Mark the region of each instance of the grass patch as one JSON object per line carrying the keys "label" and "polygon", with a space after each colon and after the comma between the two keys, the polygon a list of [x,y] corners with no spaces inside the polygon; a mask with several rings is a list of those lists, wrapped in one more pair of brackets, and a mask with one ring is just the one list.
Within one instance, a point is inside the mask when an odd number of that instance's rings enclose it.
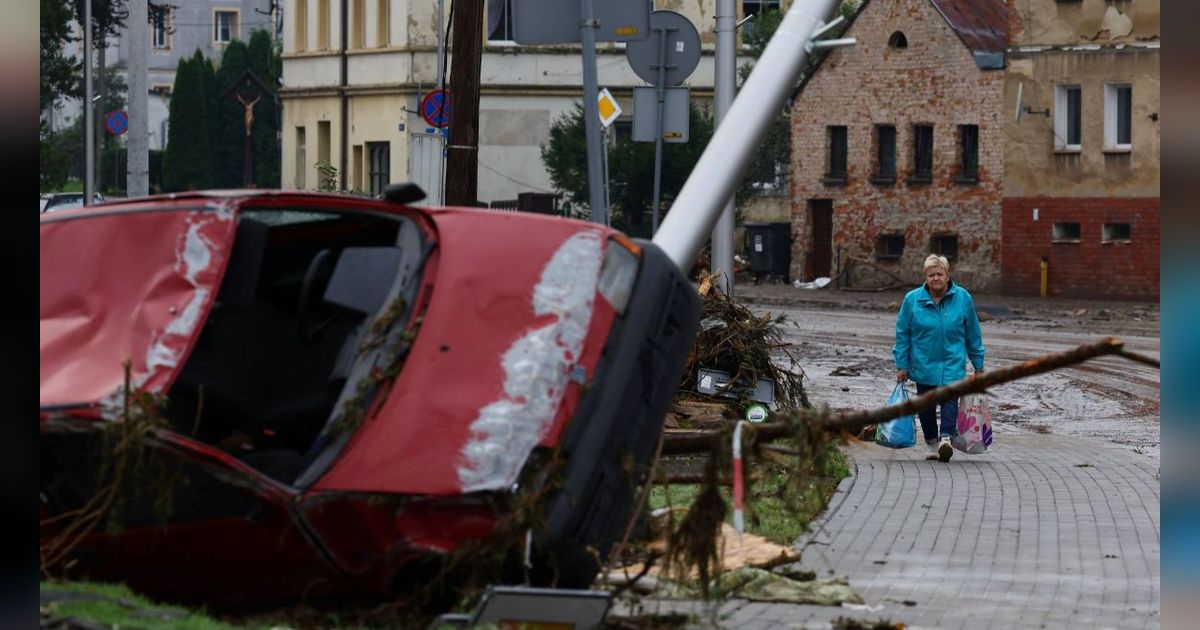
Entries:
{"label": "grass patch", "polygon": [[224,630],[254,628],[269,628],[265,626],[233,625],[180,606],[159,604],[135,593],[123,585],[88,582],[41,581],[39,589],[44,593],[50,592],[64,594],[61,598],[42,607],[42,617],[54,619],[71,618],[103,624],[113,627],[148,630],[171,629],[196,630]]}
{"label": "grass patch", "polygon": [[[834,441],[828,445],[828,462],[820,477],[813,480],[805,487],[796,487],[783,464],[766,461],[758,465],[747,465],[746,474],[755,476],[755,482],[750,485],[746,500],[746,528],[748,532],[762,536],[773,542],[784,545],[791,545],[807,530],[809,523],[823,512],[841,480],[849,475],[847,458]],[[648,498],[650,510],[666,507],[681,509],[689,508],[700,492],[700,484],[672,484],[653,487]],[[719,491],[729,507],[725,521],[732,524],[732,489],[723,486]]]}

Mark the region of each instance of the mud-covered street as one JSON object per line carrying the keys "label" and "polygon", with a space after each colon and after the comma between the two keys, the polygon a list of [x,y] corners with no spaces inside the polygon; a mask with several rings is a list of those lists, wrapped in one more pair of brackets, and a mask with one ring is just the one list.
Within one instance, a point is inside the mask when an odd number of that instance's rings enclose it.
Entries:
{"label": "mud-covered street", "polygon": [[[835,291],[807,291],[776,285],[742,288],[739,297],[752,302],[754,311],[786,314],[789,321],[786,340],[793,345],[788,349],[805,371],[805,386],[813,404],[827,404],[835,410],[872,408],[885,404],[895,381],[891,355],[896,307],[901,294],[848,294]],[[1103,357],[1069,368],[996,387],[991,398],[998,441],[1009,427],[1041,433],[1097,438],[1159,460],[1159,370],[1119,357]],[[987,367],[997,368],[1113,335],[1123,340],[1129,350],[1159,358],[1158,309],[1156,304],[1086,302],[977,296],[976,303],[982,321]]]}

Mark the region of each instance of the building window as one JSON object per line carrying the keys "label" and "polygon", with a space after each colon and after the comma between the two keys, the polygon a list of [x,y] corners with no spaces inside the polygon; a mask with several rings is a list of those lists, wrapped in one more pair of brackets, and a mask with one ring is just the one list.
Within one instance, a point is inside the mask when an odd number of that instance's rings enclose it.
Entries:
{"label": "building window", "polygon": [[1107,243],[1118,242],[1131,242],[1131,226],[1127,223],[1107,223],[1102,225],[1102,240]]}
{"label": "building window", "polygon": [[306,173],[307,167],[306,144],[306,129],[302,126],[296,126],[296,162],[295,183],[296,189],[303,190],[306,188]]}
{"label": "building window", "polygon": [[316,46],[318,50],[328,50],[330,47],[330,9],[329,0],[318,0],[317,5],[317,39]]}
{"label": "building window", "polygon": [[932,182],[933,148],[933,125],[922,124],[913,126],[913,156],[912,173],[905,181],[910,184],[926,184]]}
{"label": "building window", "polygon": [[308,19],[307,12],[308,0],[297,0],[295,4],[295,42],[294,47],[297,52],[305,51],[308,46],[307,38],[308,36]]}
{"label": "building window", "polygon": [[908,47],[907,39],[904,33],[900,31],[895,31],[889,38],[888,43],[889,47],[903,49]]}
{"label": "building window", "polygon": [[376,46],[382,48],[387,47],[390,43],[390,0],[377,0]]}
{"label": "building window", "polygon": [[975,183],[979,182],[978,157],[978,143],[979,129],[977,125],[958,125],[959,153],[959,165],[960,171],[956,179],[957,183]]}
{"label": "building window", "polygon": [[876,167],[874,176],[871,180],[872,183],[883,184],[895,184],[896,172],[896,128],[892,125],[875,125],[876,154]]}
{"label": "building window", "polygon": [[1104,126],[1106,150],[1128,151],[1131,147],[1131,122],[1132,88],[1127,84],[1106,84],[1104,93],[1105,99],[1105,115]]}
{"label": "building window", "polygon": [[150,13],[150,18],[152,30],[151,35],[151,44],[153,49],[158,50],[169,50],[171,46],[172,22],[172,8],[167,6],[156,7],[150,4],[151,8]]}
{"label": "building window", "polygon": [[514,42],[514,32],[512,14],[511,0],[488,0],[487,30],[488,34],[487,41],[492,42]]}
{"label": "building window", "polygon": [[1081,87],[1077,85],[1057,85],[1055,89],[1055,106],[1054,117],[1055,149],[1061,151],[1081,151],[1081,113]]}
{"label": "building window", "polygon": [[369,163],[370,195],[375,196],[382,195],[386,187],[390,182],[390,146],[388,142],[367,142],[367,147]]}
{"label": "building window", "polygon": [[1075,243],[1081,242],[1081,233],[1080,224],[1075,222],[1053,223],[1052,234],[1052,242]]}
{"label": "building window", "polygon": [[317,125],[318,127],[317,149],[318,153],[317,158],[318,161],[331,162],[331,121],[318,121]]}
{"label": "building window", "polygon": [[360,49],[364,47],[366,14],[365,13],[365,0],[353,0],[352,12],[353,12],[350,47],[354,49]]}
{"label": "building window", "polygon": [[[743,18],[751,16],[757,16],[768,11],[778,11],[782,8],[780,0],[742,0]],[[743,37],[743,42],[748,37],[752,36],[755,31],[758,21],[757,18],[744,22],[740,29]]]}
{"label": "building window", "polygon": [[933,235],[930,240],[930,253],[938,254],[945,257],[950,261],[957,260],[958,244],[957,235],[953,234]]}
{"label": "building window", "polygon": [[827,138],[828,154],[827,171],[821,182],[827,184],[844,184],[847,179],[847,126],[828,126],[827,131]]}
{"label": "building window", "polygon": [[213,41],[217,44],[226,44],[234,39],[239,37],[239,11],[235,10],[228,10],[218,9],[214,11],[214,28]]}
{"label": "building window", "polygon": [[875,257],[878,259],[897,259],[901,257],[904,249],[905,239],[902,234],[885,234],[878,237],[876,241],[876,248]]}

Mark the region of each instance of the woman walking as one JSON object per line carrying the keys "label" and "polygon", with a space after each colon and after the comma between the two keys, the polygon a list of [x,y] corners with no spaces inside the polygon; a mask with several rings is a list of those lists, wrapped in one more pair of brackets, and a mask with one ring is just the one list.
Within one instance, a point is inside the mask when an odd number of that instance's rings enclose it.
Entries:
{"label": "woman walking", "polygon": [[[951,282],[947,258],[932,253],[923,264],[924,284],[906,294],[898,314],[893,352],[898,382],[902,383],[910,378],[915,381],[918,395],[964,378],[966,360],[970,360],[976,375],[984,370],[984,350],[979,322],[970,292]],[[919,413],[923,435],[929,449],[943,462],[949,461],[953,452],[951,440],[956,434],[958,399],[941,402],[940,409],[930,408]],[[935,415],[940,410],[940,428]]]}

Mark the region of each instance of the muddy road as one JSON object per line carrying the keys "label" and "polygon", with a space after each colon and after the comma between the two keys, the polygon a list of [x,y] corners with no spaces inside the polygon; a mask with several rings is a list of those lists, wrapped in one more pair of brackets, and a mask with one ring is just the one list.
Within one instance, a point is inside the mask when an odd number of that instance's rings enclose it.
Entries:
{"label": "muddy road", "polygon": [[[996,439],[1002,441],[1007,431],[1027,431],[1100,439],[1154,459],[1160,459],[1159,370],[1119,357],[1102,357],[1080,365],[1002,385],[990,391]],[[814,405],[826,404],[834,410],[863,409],[885,405],[896,379],[891,354],[894,335],[895,312],[876,305],[841,304],[792,306],[759,303],[750,305],[755,312],[787,315],[785,340],[793,345],[788,349],[805,372],[805,387]],[[1062,351],[1112,334],[1122,339],[1129,350],[1159,358],[1157,326],[1128,325],[1079,318],[1070,309],[1017,314],[1002,307],[990,308],[977,300],[978,311],[988,309],[1003,315],[981,315],[988,369],[1003,367],[1046,353]]]}

